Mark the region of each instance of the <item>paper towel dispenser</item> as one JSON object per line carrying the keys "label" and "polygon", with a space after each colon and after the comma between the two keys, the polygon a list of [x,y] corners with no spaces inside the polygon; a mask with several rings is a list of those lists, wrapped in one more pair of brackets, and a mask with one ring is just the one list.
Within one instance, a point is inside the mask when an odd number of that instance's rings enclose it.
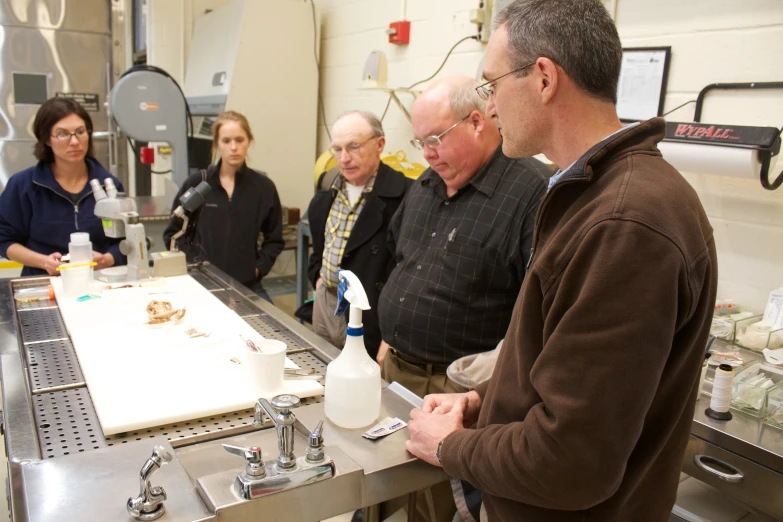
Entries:
{"label": "paper towel dispenser", "polygon": [[695,123],[667,122],[666,136],[658,146],[665,159],[677,169],[684,172],[706,173],[745,178],[759,178],[763,187],[771,191],[783,184],[783,172],[774,181],[770,183],[770,172],[774,167],[781,148],[780,129],[769,127],[757,127]]}
{"label": "paper towel dispenser", "polygon": [[665,139],[657,145],[665,159],[681,172],[708,173],[735,177],[758,178],[765,189],[774,190],[783,185],[783,172],[777,175],[775,181],[770,181],[770,172],[774,178],[775,165],[781,149],[781,129],[770,127],[759,127],[703,123],[699,122],[705,96],[711,89],[783,89],[783,82],[754,82],[756,83],[711,84],[702,89],[698,97],[693,122],[667,122]]}

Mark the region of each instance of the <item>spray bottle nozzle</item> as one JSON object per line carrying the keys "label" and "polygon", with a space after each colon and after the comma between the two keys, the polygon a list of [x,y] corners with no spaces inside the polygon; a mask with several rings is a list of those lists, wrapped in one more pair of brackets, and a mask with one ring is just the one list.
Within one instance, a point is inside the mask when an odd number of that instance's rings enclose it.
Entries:
{"label": "spray bottle nozzle", "polygon": [[371,309],[367,296],[359,279],[353,272],[340,269],[338,272],[339,281],[338,286],[338,304],[334,315],[342,315],[350,307],[349,328],[361,328],[362,324],[361,316],[362,310],[367,310]]}

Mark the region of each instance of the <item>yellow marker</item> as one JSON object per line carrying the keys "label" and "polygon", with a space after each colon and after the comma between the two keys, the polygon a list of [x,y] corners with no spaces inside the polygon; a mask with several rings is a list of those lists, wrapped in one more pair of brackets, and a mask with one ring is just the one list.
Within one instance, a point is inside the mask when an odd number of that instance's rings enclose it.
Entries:
{"label": "yellow marker", "polygon": [[93,261],[88,263],[66,264],[60,265],[55,269],[58,271],[65,269],[81,267],[88,267],[97,266],[97,262]]}

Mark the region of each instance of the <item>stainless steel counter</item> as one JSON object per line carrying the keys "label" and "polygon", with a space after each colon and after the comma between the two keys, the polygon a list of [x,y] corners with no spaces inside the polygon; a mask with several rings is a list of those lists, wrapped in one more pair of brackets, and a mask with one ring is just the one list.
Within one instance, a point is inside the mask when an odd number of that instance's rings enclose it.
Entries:
{"label": "stainless steel counter", "polygon": [[[3,418],[9,473],[8,490],[9,510],[14,521],[129,520],[124,503],[139,492],[139,471],[156,443],[168,448],[175,459],[152,477],[152,484],[164,487],[168,496],[163,521],[258,520],[261,512],[264,519],[315,521],[364,507],[370,521],[382,510],[377,505],[394,501],[446,479],[441,470],[415,459],[405,451],[406,429],[378,442],[361,438],[361,430],[344,430],[325,421],[324,438],[326,452],[337,468],[334,478],[250,500],[242,500],[230,489],[235,477],[244,467],[244,461],[224,451],[221,443],[262,446],[265,461],[276,457],[276,433],[267,419],[262,429],[254,428],[252,409],[104,437],[66,329],[55,302],[49,301],[14,306],[12,287],[45,285],[46,278],[0,280],[0,377],[3,389]],[[339,354],[338,350],[212,266],[207,265],[191,268],[191,275],[265,337],[280,339],[288,345],[287,355],[299,365],[324,373],[326,364]],[[382,414],[405,417],[418,401],[396,385],[382,390]],[[321,398],[303,399],[303,405],[293,412],[310,431],[324,418]],[[296,455],[304,455],[305,438],[297,436]]]}
{"label": "stainless steel counter", "polygon": [[733,418],[728,421],[719,421],[706,416],[704,412],[709,405],[708,397],[701,397],[696,406],[690,439],[683,462],[684,472],[714,487],[755,511],[783,520],[783,439],[783,431],[763,424],[761,420],[732,409]]}

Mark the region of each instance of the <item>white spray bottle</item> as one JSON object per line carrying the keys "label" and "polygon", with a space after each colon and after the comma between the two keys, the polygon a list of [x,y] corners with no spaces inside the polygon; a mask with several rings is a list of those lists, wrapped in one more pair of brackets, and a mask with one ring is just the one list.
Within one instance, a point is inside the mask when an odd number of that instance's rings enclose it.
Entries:
{"label": "white spray bottle", "polygon": [[[338,300],[350,302],[350,313],[347,328],[346,344],[340,355],[327,366],[325,385],[325,413],[329,420],[340,427],[352,429],[368,426],[377,420],[380,414],[381,398],[381,384],[380,367],[368,354],[364,344],[362,310],[370,310],[370,306],[366,294],[358,277],[350,271],[340,269],[339,274]],[[345,309],[338,304],[338,314],[343,313]]]}

